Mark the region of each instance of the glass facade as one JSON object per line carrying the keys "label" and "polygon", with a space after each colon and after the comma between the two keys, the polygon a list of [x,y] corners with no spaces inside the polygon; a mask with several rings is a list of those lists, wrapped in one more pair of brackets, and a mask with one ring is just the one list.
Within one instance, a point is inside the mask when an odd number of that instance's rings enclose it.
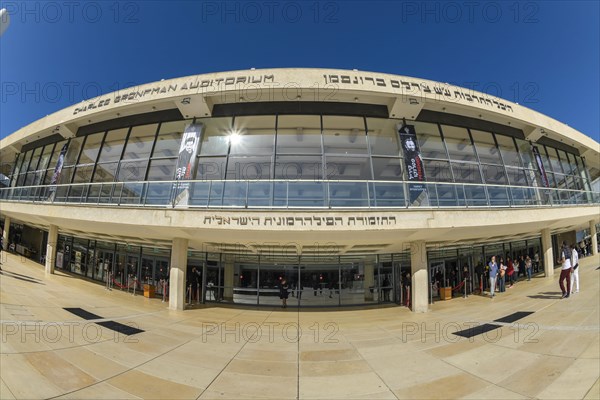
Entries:
{"label": "glass facade", "polygon": [[[402,151],[396,129],[401,120],[353,116],[311,115],[262,115],[195,119],[137,125],[97,132],[28,150],[16,156],[9,176],[11,189],[1,188],[0,195],[8,200],[60,201],[104,204],[167,205],[173,201],[173,184],[182,134],[186,126],[193,122],[205,124],[190,192],[189,206],[208,207],[434,207],[472,207],[583,204],[597,202],[598,193],[591,193],[589,176],[582,158],[577,154],[538,144],[550,188],[545,188],[529,142],[494,132],[449,125],[415,121],[406,122],[415,126],[426,177],[426,196],[412,203],[406,194],[409,189]],[[68,146],[55,196],[49,196],[49,184],[61,150],[66,142]]]}

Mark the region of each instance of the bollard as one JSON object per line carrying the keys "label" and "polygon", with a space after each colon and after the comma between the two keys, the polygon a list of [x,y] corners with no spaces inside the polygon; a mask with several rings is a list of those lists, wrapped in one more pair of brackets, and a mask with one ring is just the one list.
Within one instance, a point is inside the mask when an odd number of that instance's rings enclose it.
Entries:
{"label": "bollard", "polygon": [[467,298],[467,281],[465,277],[463,282],[464,290],[464,298]]}
{"label": "bollard", "polygon": [[188,304],[190,304],[191,306],[192,302],[192,296],[191,283],[188,287],[188,301],[189,299]]}

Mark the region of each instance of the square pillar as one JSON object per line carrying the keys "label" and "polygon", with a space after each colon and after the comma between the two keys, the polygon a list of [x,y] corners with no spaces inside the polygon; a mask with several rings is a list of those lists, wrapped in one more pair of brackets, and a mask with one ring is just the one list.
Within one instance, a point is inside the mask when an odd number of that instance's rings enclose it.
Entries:
{"label": "square pillar", "polygon": [[185,308],[187,257],[188,239],[178,238],[174,238],[172,243],[171,266],[169,276],[169,309],[176,310],[184,310]]}
{"label": "square pillar", "polygon": [[428,312],[429,290],[429,283],[427,259],[426,243],[424,241],[412,242],[410,246],[411,252],[411,303],[413,312]]}
{"label": "square pillar", "polygon": [[543,261],[544,265],[544,272],[546,277],[552,277],[554,274],[554,258],[552,246],[551,234],[549,229],[543,229],[541,233],[542,252],[544,259]]}
{"label": "square pillar", "polygon": [[3,239],[3,249],[1,250],[5,251],[8,249],[9,243],[9,234],[10,230],[11,218],[7,216],[5,218],[3,233],[2,235]]}
{"label": "square pillar", "polygon": [[598,253],[597,234],[596,225],[596,221],[592,220],[589,224],[590,224],[591,245],[593,255],[597,255]]}
{"label": "square pillar", "polygon": [[49,229],[47,245],[46,253],[45,266],[45,274],[54,274],[55,267],[56,263],[56,253],[58,241],[58,226],[54,225],[50,225]]}
{"label": "square pillar", "polygon": [[226,257],[224,264],[224,284],[223,299],[226,301],[233,302],[234,273],[234,261],[230,257]]}
{"label": "square pillar", "polygon": [[[372,292],[370,288],[374,287],[374,264],[372,259],[366,259],[364,263],[364,301],[373,301],[374,297],[374,289]],[[377,289],[381,291],[379,284]]]}

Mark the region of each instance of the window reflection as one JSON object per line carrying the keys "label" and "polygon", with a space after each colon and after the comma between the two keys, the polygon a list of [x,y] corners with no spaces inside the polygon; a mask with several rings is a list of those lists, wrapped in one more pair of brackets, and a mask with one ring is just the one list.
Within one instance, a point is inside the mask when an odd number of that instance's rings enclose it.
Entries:
{"label": "window reflection", "polygon": [[500,154],[495,144],[492,134],[488,132],[481,131],[475,130],[470,130],[476,147],[480,162],[485,163],[501,164]]}
{"label": "window reflection", "polygon": [[475,153],[467,129],[453,126],[442,125],[442,130],[449,155],[451,160],[462,161],[476,161]]}
{"label": "window reflection", "polygon": [[401,156],[398,134],[396,128],[399,122],[398,120],[367,118],[367,124],[368,130],[367,135],[372,155],[378,155]]}
{"label": "window reflection", "polygon": [[275,137],[275,116],[254,116],[250,117],[236,117],[232,132],[240,135],[239,140],[232,140],[230,144],[230,155],[253,155],[262,154],[267,155],[273,154]]}
{"label": "window reflection", "polygon": [[279,116],[277,123],[277,154],[321,154],[321,125],[320,116],[309,116],[299,115],[297,116]]}
{"label": "window reflection", "polygon": [[368,154],[364,122],[363,118],[356,117],[323,116],[323,140],[325,153],[342,154]]}
{"label": "window reflection", "polygon": [[[102,148],[101,153],[99,158],[99,162],[101,163],[113,161],[118,161],[121,157],[121,155],[126,137],[129,130],[128,128],[123,128],[121,129],[113,130],[108,132],[106,136],[105,142]],[[69,153],[71,150],[69,148]]]}
{"label": "window reflection", "polygon": [[415,128],[420,147],[421,155],[426,158],[447,159],[446,149],[440,135],[438,125],[429,123],[415,122]]}
{"label": "window reflection", "polygon": [[150,125],[145,125],[133,127],[129,136],[123,157],[123,160],[140,159],[149,157],[155,137],[158,124],[148,124]]}

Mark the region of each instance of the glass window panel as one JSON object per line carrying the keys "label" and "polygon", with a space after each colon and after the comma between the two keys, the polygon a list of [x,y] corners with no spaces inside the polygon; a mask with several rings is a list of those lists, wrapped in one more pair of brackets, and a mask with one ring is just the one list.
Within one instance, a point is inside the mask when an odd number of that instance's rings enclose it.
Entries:
{"label": "glass window panel", "polygon": [[126,182],[143,181],[145,177],[146,169],[148,162],[147,160],[140,160],[136,161],[121,161],[118,173],[117,181]]}
{"label": "glass window panel", "polygon": [[487,200],[484,186],[474,185],[465,185],[464,188],[466,202],[467,206],[487,206]]}
{"label": "glass window panel", "polygon": [[177,161],[177,159],[161,159],[157,160],[152,160],[150,163],[147,180],[150,181],[169,181],[174,180],[175,169]]}
{"label": "glass window panel", "polygon": [[34,151],[30,150],[25,153],[25,155],[22,165],[21,164],[21,169],[20,173],[25,173],[30,169],[28,169],[32,156],[33,152]]}
{"label": "glass window panel", "polygon": [[[200,206],[207,206],[208,204],[210,192],[211,182],[191,182],[190,185],[190,196],[188,202],[189,205]],[[222,188],[222,183],[218,183],[218,187]],[[220,202],[220,195],[219,200]]]}
{"label": "glass window panel", "polygon": [[104,132],[99,132],[87,136],[85,141],[83,150],[80,156],[79,164],[86,164],[95,163],[99,152],[101,143],[104,137]]}
{"label": "glass window panel", "polygon": [[42,154],[40,160],[38,167],[38,170],[44,170],[48,168],[48,167],[54,146],[54,144],[50,144],[45,146]]}
{"label": "glass window panel", "polygon": [[290,154],[321,154],[321,125],[320,116],[288,115],[278,117],[277,126],[277,154],[285,153]]}
{"label": "glass window panel", "polygon": [[26,174],[26,177],[23,185],[25,186],[29,186],[33,185],[35,178],[36,173],[34,172],[30,172]]}
{"label": "glass window panel", "polygon": [[367,183],[338,183],[333,182],[329,184],[330,207],[363,207],[368,206],[369,199],[368,198],[368,192]]}
{"label": "glass window panel", "polygon": [[93,182],[114,182],[116,173],[117,172],[118,162],[99,164],[97,164],[96,171],[93,178]]}
{"label": "glass window panel", "polygon": [[101,152],[98,162],[102,163],[104,162],[117,161],[120,159],[124,144],[129,128],[124,128],[120,129],[114,130],[108,132],[103,146]]}
{"label": "glass window panel", "polygon": [[54,172],[54,168],[51,168],[46,171],[43,183],[45,185],[49,185],[51,181]]}
{"label": "glass window panel", "polygon": [[319,180],[323,179],[322,172],[322,156],[276,156],[275,175],[275,179],[294,180]]}
{"label": "glass window panel", "polygon": [[248,206],[270,206],[272,196],[271,192],[272,188],[272,182],[249,182],[248,193]]}
{"label": "glass window panel", "polygon": [[319,182],[288,182],[288,206],[293,207],[316,207],[325,206],[325,197],[326,190],[325,183]]}
{"label": "glass window panel", "polygon": [[77,161],[83,141],[82,137],[71,139],[63,162],[63,166],[69,166],[74,165]]}
{"label": "glass window panel", "polygon": [[199,160],[196,177],[196,180],[221,180],[225,178],[226,157],[200,157]]}
{"label": "glass window panel", "polygon": [[557,150],[564,173],[569,175],[573,173],[571,166],[567,157],[567,153],[561,150]]}
{"label": "glass window panel", "polygon": [[392,181],[403,180],[402,167],[402,159],[397,158],[393,158],[373,157],[372,160],[373,168],[374,180],[388,181]]}
{"label": "glass window panel", "polygon": [[555,175],[556,187],[560,189],[564,189],[568,188],[568,185],[567,178],[565,175],[561,174],[553,174]]}
{"label": "glass window panel", "polygon": [[536,162],[532,152],[530,143],[524,140],[516,139],[518,148],[521,156],[521,158],[525,168],[533,169],[537,168]]}
{"label": "glass window panel", "polygon": [[417,134],[417,138],[419,142],[420,150],[422,157],[432,158],[447,159],[446,149],[440,135],[438,126],[437,124],[418,122],[414,122],[415,129]]}
{"label": "glass window panel", "polygon": [[79,166],[75,168],[75,171],[73,179],[73,183],[86,183],[90,182],[93,169],[94,165],[87,165],[83,166]]}
{"label": "glass window panel", "polygon": [[459,127],[444,125],[442,125],[442,130],[446,146],[451,160],[464,161],[476,161],[475,151],[468,133],[467,129]]}
{"label": "glass window panel", "polygon": [[193,120],[184,120],[180,121],[175,121],[162,123],[160,127],[159,134],[157,138],[153,154],[152,157],[177,157],[179,153],[179,150],[182,134],[185,128]]}
{"label": "glass window panel", "polygon": [[455,185],[436,185],[438,203],[440,207],[451,206],[459,206],[458,199]]}
{"label": "glass window panel", "polygon": [[399,138],[395,127],[401,122],[398,120],[383,119],[373,118],[368,118],[367,121],[368,132],[367,130],[368,139],[372,155],[379,155],[402,156],[399,145]]}
{"label": "glass window panel", "polygon": [[528,184],[524,170],[519,168],[512,168],[508,167],[507,166],[506,171],[508,175],[508,180],[510,185],[523,186],[527,186]]}
{"label": "glass window panel", "polygon": [[492,134],[488,132],[475,130],[470,130],[476,147],[480,162],[485,163],[501,164],[500,154],[494,142]]}
{"label": "glass window panel", "polygon": [[74,167],[63,167],[61,171],[60,175],[57,180],[59,184],[70,184],[73,172]]}
{"label": "glass window panel", "polygon": [[482,183],[481,173],[478,164],[470,163],[459,163],[453,162],[451,163],[455,181],[455,182],[468,183]]}
{"label": "glass window panel", "polygon": [[53,153],[48,165],[49,168],[55,168],[56,166],[57,161],[63,146],[68,141],[64,140],[59,142],[55,145]]}
{"label": "glass window panel", "polygon": [[363,118],[359,117],[323,116],[323,140],[325,153],[344,154],[368,154],[364,122]]}
{"label": "glass window panel", "polygon": [[243,182],[227,181],[225,185],[223,197],[223,206],[235,206],[244,207],[246,203],[246,195],[247,183]]}
{"label": "glass window panel", "polygon": [[268,155],[273,154],[274,149],[275,131],[275,116],[253,116],[249,117],[240,117],[236,118],[232,132],[239,136],[230,137],[231,145],[230,154],[235,155],[255,155],[259,154]]}
{"label": "glass window panel", "polygon": [[138,126],[132,128],[124,153],[123,160],[138,159],[148,158],[150,155],[154,141],[158,124],[150,124],[146,125]]}
{"label": "glass window panel", "polygon": [[498,165],[494,165],[482,164],[483,176],[486,183],[493,184],[508,184],[506,174],[503,166]]}
{"label": "glass window panel", "polygon": [[452,174],[449,162],[445,161],[437,160],[424,160],[424,164],[425,174],[426,180],[430,182],[452,182],[453,180]]}
{"label": "glass window panel", "polygon": [[[200,155],[226,155],[229,147],[229,136],[232,131],[232,117],[224,117],[222,118],[210,118],[200,119],[195,122],[204,124],[204,129],[202,138],[202,142],[200,150]],[[193,121],[186,121],[186,123],[180,128],[179,137],[181,137],[181,133],[188,124]],[[177,146],[173,151],[177,154],[179,147],[179,140]]]}
{"label": "glass window panel", "polygon": [[496,134],[496,139],[502,155],[502,157],[506,166],[517,167],[521,167],[522,165],[516,148],[512,138],[504,135]]}
{"label": "glass window panel", "polygon": [[239,181],[244,180],[252,180],[271,179],[271,166],[272,168],[271,156],[255,157],[236,157],[230,156],[227,165],[226,180],[235,180]]}
{"label": "glass window panel", "polygon": [[35,149],[34,149],[31,160],[28,167],[27,171],[34,171],[38,169],[37,167],[39,163],[40,156],[43,149],[43,147],[39,147]]}
{"label": "glass window panel", "polygon": [[372,178],[371,167],[369,158],[365,157],[350,157],[326,156],[326,169],[328,174],[327,179],[334,180],[371,180]]}
{"label": "glass window panel", "polygon": [[553,172],[556,173],[562,174],[563,172],[562,167],[558,158],[556,151],[556,149],[546,146],[547,154],[551,164]]}
{"label": "glass window panel", "polygon": [[490,200],[490,206],[505,206],[509,205],[509,200],[507,191],[505,187],[499,187],[489,186],[487,187]]}
{"label": "glass window panel", "polygon": [[404,185],[401,183],[381,183],[370,183],[371,187],[370,191],[372,204],[374,204],[378,207],[404,207],[406,204],[405,200]]}

